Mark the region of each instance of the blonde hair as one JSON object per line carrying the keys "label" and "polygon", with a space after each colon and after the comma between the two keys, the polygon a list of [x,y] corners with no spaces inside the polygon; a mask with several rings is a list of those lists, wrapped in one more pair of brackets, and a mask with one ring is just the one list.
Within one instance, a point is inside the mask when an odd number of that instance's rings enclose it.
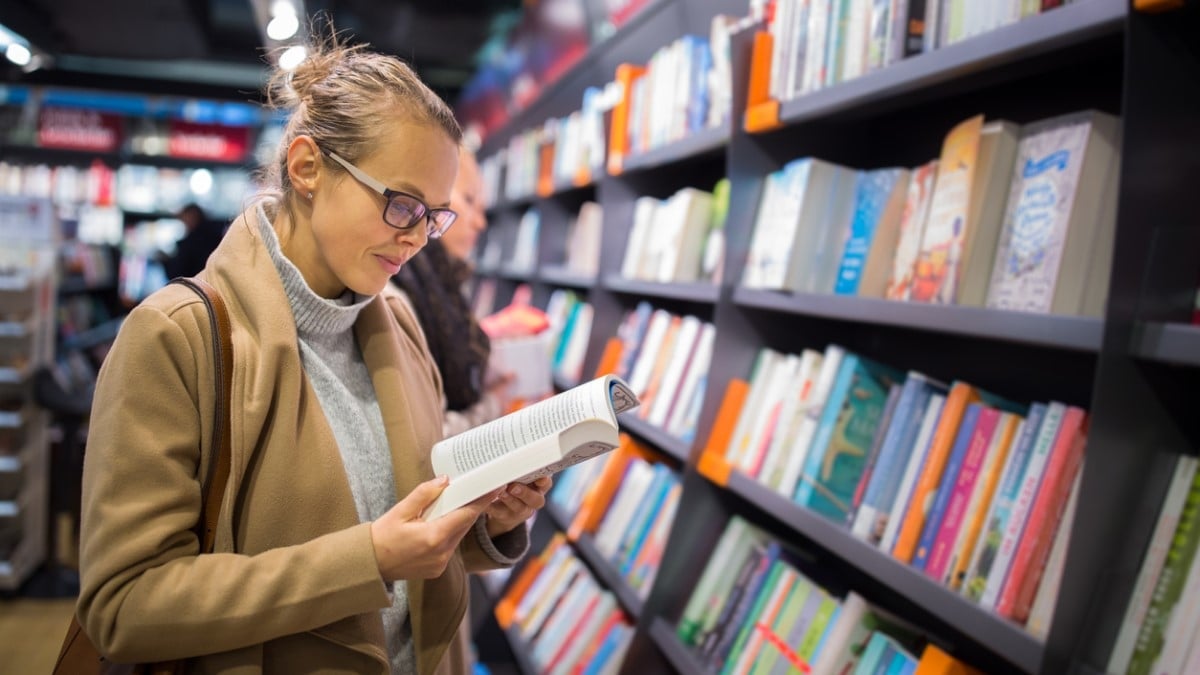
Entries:
{"label": "blonde hair", "polygon": [[[354,164],[377,146],[381,130],[389,128],[380,121],[396,117],[441,128],[456,145],[462,141],[462,130],[448,105],[425,85],[411,67],[396,57],[371,51],[364,45],[347,45],[333,27],[331,19],[313,19],[306,58],[291,72],[276,68],[267,86],[268,107],[291,111],[273,158],[262,170],[260,180],[265,195],[286,203],[292,191],[286,164],[288,147],[300,135],[310,135],[324,151],[332,151]],[[331,162],[327,165],[334,171],[342,171],[341,165]]]}

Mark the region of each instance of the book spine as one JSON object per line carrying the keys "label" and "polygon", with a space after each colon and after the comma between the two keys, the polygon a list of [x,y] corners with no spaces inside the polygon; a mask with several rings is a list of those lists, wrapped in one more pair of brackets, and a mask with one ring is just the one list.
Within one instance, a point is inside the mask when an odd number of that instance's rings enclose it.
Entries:
{"label": "book spine", "polygon": [[913,567],[924,570],[928,573],[927,566],[933,547],[939,533],[952,496],[955,491],[968,452],[971,448],[977,422],[984,407],[977,403],[971,403],[967,408],[960,423],[953,448],[948,458],[923,526],[920,539],[911,561]]}

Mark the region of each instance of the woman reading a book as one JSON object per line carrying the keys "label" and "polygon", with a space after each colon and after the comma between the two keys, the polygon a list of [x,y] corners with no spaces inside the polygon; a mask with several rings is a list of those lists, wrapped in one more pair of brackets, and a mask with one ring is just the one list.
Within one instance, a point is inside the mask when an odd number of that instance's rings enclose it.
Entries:
{"label": "woman reading a book", "polygon": [[211,437],[217,405],[208,312],[196,293],[173,284],[149,297],[129,315],[100,373],[89,432],[82,501],[80,624],[101,653],[120,664],[189,659],[189,672],[265,672],[414,673],[461,672],[453,643],[467,601],[465,572],[512,565],[528,548],[525,522],[541,499],[498,500],[499,490],[427,523],[420,516],[447,484],[431,475],[429,450],[442,435],[442,383],[415,318],[400,300],[384,292],[389,278],[455,221],[449,205],[461,133],[450,110],[400,60],[342,44],[331,28],[293,72],[274,72],[268,100],[291,111],[265,180],[269,189],[235,220],[200,276],[219,291],[232,319],[231,467],[216,529],[214,554],[201,554],[194,529],[202,511],[201,488],[216,445]]}

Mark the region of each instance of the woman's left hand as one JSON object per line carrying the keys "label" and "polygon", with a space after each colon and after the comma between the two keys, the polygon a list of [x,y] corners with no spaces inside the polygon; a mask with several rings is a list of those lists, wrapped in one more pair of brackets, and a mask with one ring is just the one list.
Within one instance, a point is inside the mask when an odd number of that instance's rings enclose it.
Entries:
{"label": "woman's left hand", "polygon": [[488,535],[493,538],[508,532],[524,522],[545,505],[545,496],[552,485],[552,478],[542,477],[530,484],[510,483],[501,494],[486,510]]}

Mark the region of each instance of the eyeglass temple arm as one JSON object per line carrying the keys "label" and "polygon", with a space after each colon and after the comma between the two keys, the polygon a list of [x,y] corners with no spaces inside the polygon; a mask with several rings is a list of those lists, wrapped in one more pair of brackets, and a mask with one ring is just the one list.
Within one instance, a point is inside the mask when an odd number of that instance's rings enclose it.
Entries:
{"label": "eyeglass temple arm", "polygon": [[343,166],[351,175],[361,182],[382,195],[386,195],[388,188],[382,183],[369,176],[343,158],[330,151],[326,151],[326,154]]}

